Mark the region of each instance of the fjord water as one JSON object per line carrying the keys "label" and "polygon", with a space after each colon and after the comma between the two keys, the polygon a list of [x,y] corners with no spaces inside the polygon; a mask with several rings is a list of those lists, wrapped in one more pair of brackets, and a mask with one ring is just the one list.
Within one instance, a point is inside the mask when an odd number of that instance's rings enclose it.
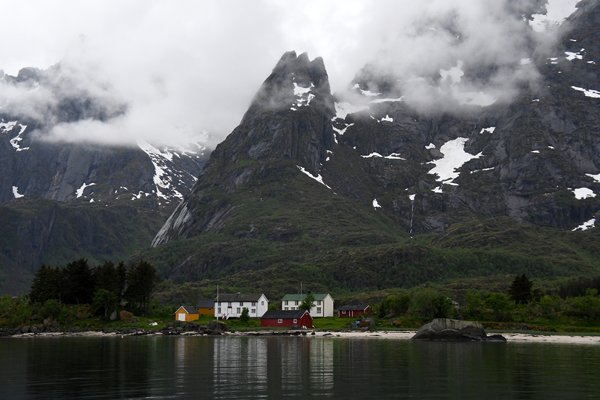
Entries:
{"label": "fjord water", "polygon": [[329,398],[336,399],[441,399],[600,399],[600,347],[579,345],[492,343],[432,343],[397,340],[324,338],[310,337],[155,337],[0,338],[0,399],[72,399],[161,398],[233,399]]}

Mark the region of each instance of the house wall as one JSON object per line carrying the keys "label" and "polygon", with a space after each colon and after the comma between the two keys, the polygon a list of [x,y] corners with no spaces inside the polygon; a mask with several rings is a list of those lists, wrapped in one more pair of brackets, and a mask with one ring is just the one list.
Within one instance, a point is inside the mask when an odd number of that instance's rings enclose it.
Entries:
{"label": "house wall", "polygon": [[344,310],[339,312],[339,316],[345,318],[351,318],[358,317],[367,316],[371,314],[371,310],[370,306],[368,306],[363,310]]}
{"label": "house wall", "polygon": [[282,300],[282,303],[281,310],[298,310],[301,302],[299,301],[294,301],[292,300],[288,301],[287,300],[288,304],[284,304],[287,302]]}
{"label": "house wall", "polygon": [[215,314],[214,307],[210,308],[199,308],[198,311],[199,316],[214,316]]}
{"label": "house wall", "polygon": [[[313,307],[312,307],[310,311],[310,315],[314,318],[323,317],[334,317],[334,304],[333,299],[329,294],[319,303],[316,299]],[[282,310],[298,310],[301,302],[299,301],[288,301],[288,305],[284,303],[286,302],[282,300]]]}
{"label": "house wall", "polygon": [[215,302],[215,306],[213,315],[218,318],[224,317],[229,318],[240,318],[243,308],[248,308],[250,318],[256,318],[261,317],[268,309],[268,300],[264,294],[255,302],[240,302],[236,301],[232,302],[227,302],[223,301]]}
{"label": "house wall", "polygon": [[312,317],[333,317],[334,313],[333,299],[329,294],[319,303],[317,300],[312,308],[311,307],[310,313]]}
{"label": "house wall", "polygon": [[333,317],[334,315],[334,302],[333,298],[329,295],[327,295],[323,301],[324,303],[324,308],[323,313],[324,311],[324,317]]}
{"label": "house wall", "polygon": [[198,314],[194,314],[188,313],[182,308],[181,308],[176,311],[175,316],[175,320],[178,321],[183,321],[188,322],[200,319]]}
{"label": "house wall", "polygon": [[350,318],[359,317],[365,314],[364,311],[360,310],[343,310],[345,311],[340,311],[340,317]]}

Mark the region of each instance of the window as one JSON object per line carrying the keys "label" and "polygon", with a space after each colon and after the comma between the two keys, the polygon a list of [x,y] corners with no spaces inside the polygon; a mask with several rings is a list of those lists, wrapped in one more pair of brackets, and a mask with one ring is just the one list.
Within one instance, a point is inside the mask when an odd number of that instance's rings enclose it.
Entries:
{"label": "window", "polygon": [[285,307],[282,309],[287,310],[288,310],[288,307]]}
{"label": "window", "polygon": [[256,309],[254,308],[252,308],[251,311],[252,314],[256,314]]}
{"label": "window", "polygon": [[288,301],[287,300],[283,302],[285,303],[283,304],[288,305]]}
{"label": "window", "polygon": [[255,306],[254,307],[257,305],[257,302],[253,302],[252,301],[251,306]]}
{"label": "window", "polygon": [[264,305],[264,301],[261,301],[261,305]]}
{"label": "window", "polygon": [[299,301],[297,299],[295,302],[295,305],[299,305]]}
{"label": "window", "polygon": [[322,307],[317,307],[317,313],[320,314],[321,314],[322,311]]}
{"label": "window", "polygon": [[321,301],[317,301],[317,303],[316,301],[317,305],[321,305]]}
{"label": "window", "polygon": [[296,324],[297,323],[297,319],[293,319],[293,323]]}
{"label": "window", "polygon": [[241,313],[241,310],[239,306],[236,310],[238,311],[236,311],[238,315],[239,314]]}
{"label": "window", "polygon": [[218,314],[221,314],[221,307],[218,307]]}
{"label": "window", "polygon": [[283,319],[278,319],[277,322],[278,324],[282,324],[283,323]]}

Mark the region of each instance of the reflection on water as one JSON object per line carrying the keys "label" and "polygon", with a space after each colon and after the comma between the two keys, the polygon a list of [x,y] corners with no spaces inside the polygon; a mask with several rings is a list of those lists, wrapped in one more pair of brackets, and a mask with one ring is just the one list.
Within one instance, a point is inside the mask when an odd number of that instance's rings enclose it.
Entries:
{"label": "reflection on water", "polygon": [[55,399],[172,398],[233,399],[330,398],[339,399],[365,398],[462,399],[557,399],[600,398],[600,347],[542,344],[415,343],[409,341],[344,339],[305,337],[126,337],[122,338],[66,338],[0,339],[0,399]]}

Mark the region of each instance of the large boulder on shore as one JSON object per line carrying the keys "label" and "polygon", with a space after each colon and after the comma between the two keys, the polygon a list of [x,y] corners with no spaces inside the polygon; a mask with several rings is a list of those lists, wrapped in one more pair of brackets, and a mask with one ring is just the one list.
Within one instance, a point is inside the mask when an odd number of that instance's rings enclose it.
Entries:
{"label": "large boulder on shore", "polygon": [[437,318],[427,324],[423,325],[411,339],[416,340],[445,341],[481,341],[504,342],[507,341],[502,335],[487,335],[481,323],[473,321],[469,321],[441,318]]}

